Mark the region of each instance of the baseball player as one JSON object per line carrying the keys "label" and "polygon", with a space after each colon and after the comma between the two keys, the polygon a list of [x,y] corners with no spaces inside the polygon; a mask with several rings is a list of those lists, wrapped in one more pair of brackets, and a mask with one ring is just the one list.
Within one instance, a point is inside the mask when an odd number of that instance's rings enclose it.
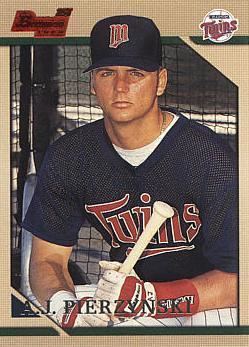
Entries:
{"label": "baseball player", "polygon": [[[23,224],[24,228],[34,234],[30,267],[30,283],[34,294],[43,307],[47,307],[48,303],[54,318],[63,328],[81,326],[108,326],[112,322],[131,321],[146,318],[161,322],[164,318],[168,321],[177,319],[182,324],[204,311],[237,307],[237,248],[237,197],[236,160],[227,145],[211,130],[188,119],[173,108],[161,108],[158,103],[159,96],[163,94],[167,83],[167,71],[162,66],[162,50],[159,30],[150,19],[126,15],[106,18],[96,23],[91,33],[91,52],[92,64],[86,71],[91,73],[92,92],[97,98],[104,115],[103,119],[81,127],[62,137],[50,146],[40,171],[36,190]],[[88,220],[111,246],[110,255],[111,262],[102,262],[103,276],[90,296],[84,292],[77,302],[75,289],[67,269],[67,263],[84,219]],[[136,243],[151,216],[153,203],[158,200],[165,202],[173,208],[174,215],[164,223],[146,248],[130,274],[119,272],[120,267]]]}

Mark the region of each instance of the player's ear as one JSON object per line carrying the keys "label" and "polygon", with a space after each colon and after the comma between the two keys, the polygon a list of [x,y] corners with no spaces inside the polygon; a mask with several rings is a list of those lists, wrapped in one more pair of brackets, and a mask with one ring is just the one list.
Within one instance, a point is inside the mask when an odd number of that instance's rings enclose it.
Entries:
{"label": "player's ear", "polygon": [[96,93],[94,87],[93,79],[94,79],[93,73],[92,71],[90,75],[90,79],[91,83],[90,81],[91,91],[90,89],[91,93],[91,94],[96,95]]}
{"label": "player's ear", "polygon": [[161,96],[163,94],[167,84],[167,70],[164,68],[160,68],[159,72],[158,73],[158,81],[157,92],[157,96]]}

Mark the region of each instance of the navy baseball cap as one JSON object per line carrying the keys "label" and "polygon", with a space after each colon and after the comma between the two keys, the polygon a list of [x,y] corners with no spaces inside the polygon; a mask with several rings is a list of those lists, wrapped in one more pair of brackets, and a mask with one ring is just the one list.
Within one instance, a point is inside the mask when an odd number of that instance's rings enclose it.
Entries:
{"label": "navy baseball cap", "polygon": [[156,71],[162,64],[162,48],[160,34],[158,29],[152,20],[147,18],[128,15],[123,15],[121,16],[115,16],[106,18],[97,22],[91,32],[91,37],[90,41],[92,65],[83,71],[86,72],[102,67],[111,66],[129,66],[147,71]]}

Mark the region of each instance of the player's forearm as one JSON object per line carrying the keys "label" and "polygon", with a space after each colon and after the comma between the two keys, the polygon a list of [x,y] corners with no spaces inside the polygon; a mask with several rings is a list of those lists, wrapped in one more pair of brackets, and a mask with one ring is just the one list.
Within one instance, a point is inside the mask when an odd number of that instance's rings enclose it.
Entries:
{"label": "player's forearm", "polygon": [[237,306],[238,286],[238,278],[237,274],[233,273],[228,273],[217,270],[211,271],[196,277],[191,280],[197,289],[199,296],[199,307],[198,311],[203,311],[212,309],[216,308],[235,307]]}
{"label": "player's forearm", "polygon": [[47,306],[47,300],[50,299],[53,294],[61,290],[65,290],[74,293],[74,286],[71,278],[69,274],[66,266],[54,261],[36,261],[32,260],[30,266],[30,283],[32,291],[35,296],[44,308]]}
{"label": "player's forearm", "polygon": [[30,285],[33,293],[39,302],[46,307],[47,301],[56,292],[63,290],[74,292],[74,288],[73,283],[68,271],[68,261],[73,247],[66,247],[48,242],[33,235],[32,242],[32,247],[29,271],[30,271]]}

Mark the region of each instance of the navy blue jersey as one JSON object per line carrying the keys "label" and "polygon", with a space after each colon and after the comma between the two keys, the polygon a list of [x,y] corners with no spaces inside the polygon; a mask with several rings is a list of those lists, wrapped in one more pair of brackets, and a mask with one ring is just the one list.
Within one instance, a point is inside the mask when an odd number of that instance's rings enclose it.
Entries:
{"label": "navy blue jersey", "polygon": [[213,131],[177,113],[180,117],[151,155],[140,165],[135,168],[120,157],[113,147],[105,130],[103,120],[82,126],[62,137],[50,146],[39,174],[37,187],[23,224],[25,228],[41,239],[64,246],[71,246],[76,243],[80,227],[86,218],[102,235],[111,246],[110,259],[123,262],[150,218],[153,204],[156,200],[164,201],[174,208],[174,216],[163,224],[142,255],[135,268],[136,272],[145,281],[167,281],[193,277],[214,269],[230,272],[237,272],[238,248],[237,194],[236,161],[233,154]]}

